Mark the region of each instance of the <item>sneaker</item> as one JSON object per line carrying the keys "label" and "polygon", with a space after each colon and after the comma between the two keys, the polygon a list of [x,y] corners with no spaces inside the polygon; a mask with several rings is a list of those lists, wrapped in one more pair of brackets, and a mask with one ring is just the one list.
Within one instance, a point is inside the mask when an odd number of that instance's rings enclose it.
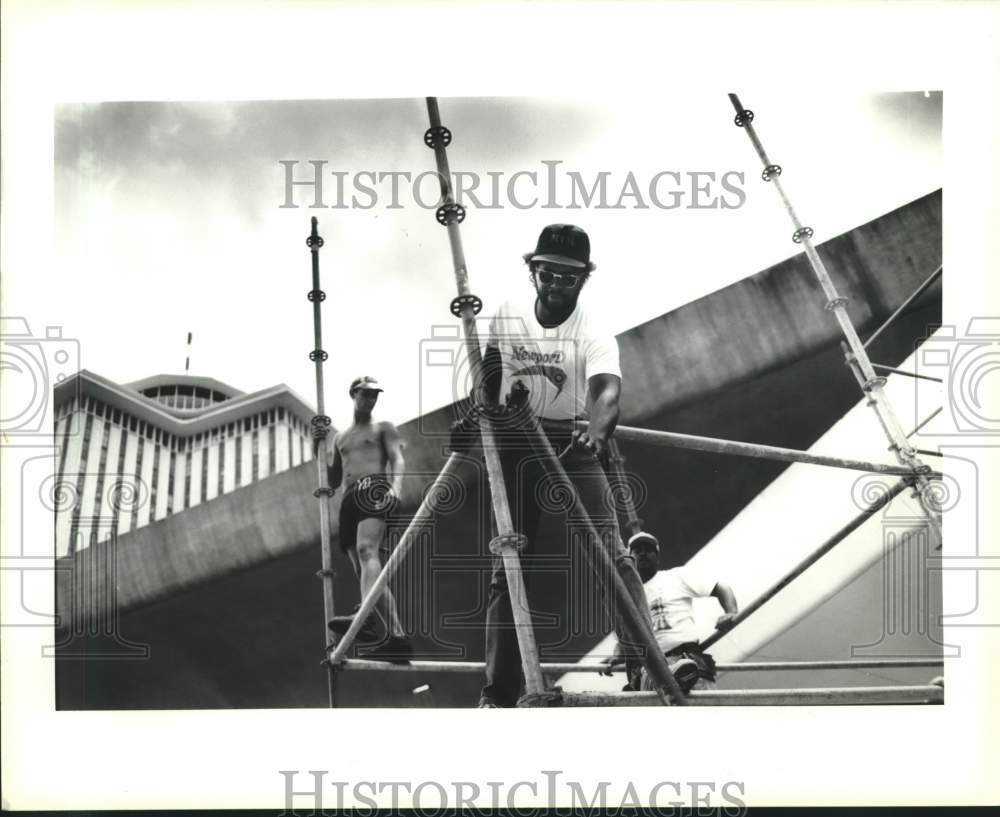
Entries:
{"label": "sneaker", "polygon": [[700,673],[698,666],[692,659],[687,658],[683,658],[670,665],[670,669],[674,677],[678,684],[684,692],[688,692],[698,680]]}
{"label": "sneaker", "polygon": [[[340,637],[344,636],[354,621],[355,616],[351,615],[347,616],[336,616],[328,622],[329,629]],[[362,626],[358,632],[356,638],[356,642],[365,642],[369,643],[378,642],[380,638],[373,622],[370,617]]]}
{"label": "sneaker", "polygon": [[363,659],[385,661],[396,664],[408,664],[413,657],[413,648],[410,639],[405,636],[392,636],[375,646],[357,653],[357,657]]}
{"label": "sneaker", "polygon": [[491,699],[484,698],[479,701],[477,708],[492,709],[490,708],[496,709],[501,708],[498,704]]}

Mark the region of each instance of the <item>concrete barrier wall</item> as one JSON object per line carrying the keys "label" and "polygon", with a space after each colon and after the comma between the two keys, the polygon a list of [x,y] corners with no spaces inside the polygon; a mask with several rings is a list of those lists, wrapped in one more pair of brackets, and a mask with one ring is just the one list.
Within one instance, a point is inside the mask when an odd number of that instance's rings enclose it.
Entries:
{"label": "concrete barrier wall", "polygon": [[[805,256],[801,254],[619,335],[624,375],[623,422],[634,424],[732,384],[752,378],[813,353],[842,337],[837,322],[824,307],[826,299]],[[848,312],[856,328],[874,327],[903,302],[941,263],[942,195],[939,190],[819,246],[819,253],[839,293],[849,299]]]}

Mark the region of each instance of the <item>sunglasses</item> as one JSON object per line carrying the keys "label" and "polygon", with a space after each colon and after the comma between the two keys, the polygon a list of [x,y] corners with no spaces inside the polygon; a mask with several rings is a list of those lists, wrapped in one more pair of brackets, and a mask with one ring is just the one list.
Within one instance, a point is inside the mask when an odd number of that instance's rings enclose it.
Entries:
{"label": "sunglasses", "polygon": [[557,281],[563,286],[569,288],[575,287],[582,276],[575,273],[560,273],[543,270],[538,270],[536,274],[540,282],[547,285]]}

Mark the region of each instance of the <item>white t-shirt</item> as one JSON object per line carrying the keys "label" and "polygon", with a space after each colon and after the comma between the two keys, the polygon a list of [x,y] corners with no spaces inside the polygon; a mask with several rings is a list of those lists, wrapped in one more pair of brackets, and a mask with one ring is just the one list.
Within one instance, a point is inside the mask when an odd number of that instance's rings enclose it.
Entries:
{"label": "white t-shirt", "polygon": [[717,582],[698,571],[686,566],[660,571],[643,585],[652,617],[654,630],[659,646],[666,652],[683,643],[700,641],[700,637],[692,613],[692,598],[711,596]]}
{"label": "white t-shirt", "polygon": [[613,333],[602,326],[579,302],[570,317],[557,327],[543,328],[535,316],[536,292],[527,289],[524,296],[508,300],[499,307],[490,324],[488,345],[499,347],[503,364],[501,402],[505,399],[514,383],[519,381],[530,390],[530,402],[536,416],[558,420],[573,419],[584,415],[588,396],[587,379],[598,374],[621,375],[618,345]]}

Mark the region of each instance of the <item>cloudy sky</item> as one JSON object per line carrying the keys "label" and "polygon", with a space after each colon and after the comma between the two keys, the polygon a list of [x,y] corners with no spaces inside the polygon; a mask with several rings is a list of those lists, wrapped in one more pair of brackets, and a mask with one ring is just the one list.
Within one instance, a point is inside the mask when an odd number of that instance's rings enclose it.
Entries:
{"label": "cloudy sky", "polygon": [[[391,176],[359,178],[375,195],[354,188],[359,173],[418,175],[434,169],[433,153],[422,144],[428,116],[422,98],[365,101],[131,102],[61,105],[57,112],[55,193],[58,270],[52,320],[81,342],[82,366],[120,383],[184,369],[187,331],[194,332],[191,373],[215,377],[247,392],[284,382],[311,403],[316,400],[311,350],[310,261],[305,241],[314,214],[326,243],[321,253],[328,409],[338,426],[350,420],[346,384],[359,373],[374,373],[387,383],[381,415],[399,422],[451,400],[449,383],[420,365],[434,327],[455,324],[447,308],[455,290],[447,233],[434,219],[435,180],[428,178],[417,188],[402,175],[394,197]],[[547,222],[576,222],[590,233],[597,270],[583,297],[603,309],[618,332],[724,286],[792,255],[791,228],[776,193],[760,180],[760,165],[724,93],[657,97],[440,99],[441,118],[455,135],[448,154],[452,170],[477,175],[479,208],[470,198],[462,235],[473,290],[491,307],[513,289],[530,286],[520,259]],[[817,97],[743,96],[770,157],[784,168],[783,182],[804,223],[813,226],[821,242],[942,186],[941,95],[917,90],[912,93]],[[314,191],[298,186],[287,208],[284,161],[295,161],[295,180],[312,179],[312,162],[322,162],[325,208],[312,208]],[[573,172],[590,189],[605,173],[606,200],[570,208]],[[339,208],[336,173],[344,182]]]}

